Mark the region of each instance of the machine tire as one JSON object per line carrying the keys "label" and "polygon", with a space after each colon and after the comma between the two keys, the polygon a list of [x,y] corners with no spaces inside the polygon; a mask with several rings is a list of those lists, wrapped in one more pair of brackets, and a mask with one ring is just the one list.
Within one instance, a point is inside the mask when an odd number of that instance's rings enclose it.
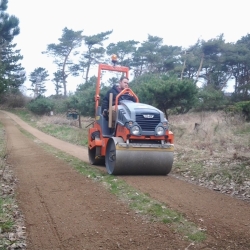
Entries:
{"label": "machine tire", "polygon": [[90,149],[89,147],[88,150],[89,161],[91,165],[104,165],[105,163],[105,159],[103,158],[96,158],[96,148]]}
{"label": "machine tire", "polygon": [[109,174],[113,175],[117,174],[116,171],[116,141],[121,142],[123,142],[122,138],[116,137],[112,137],[114,138],[110,138],[107,145],[105,160],[105,163],[107,171]]}

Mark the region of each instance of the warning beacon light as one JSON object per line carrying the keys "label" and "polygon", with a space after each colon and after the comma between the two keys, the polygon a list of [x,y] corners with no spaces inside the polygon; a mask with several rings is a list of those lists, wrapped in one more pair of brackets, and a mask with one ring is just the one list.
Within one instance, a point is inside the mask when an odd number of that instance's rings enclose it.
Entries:
{"label": "warning beacon light", "polygon": [[111,57],[112,62],[114,65],[115,66],[117,62],[117,55],[115,54],[114,53]]}

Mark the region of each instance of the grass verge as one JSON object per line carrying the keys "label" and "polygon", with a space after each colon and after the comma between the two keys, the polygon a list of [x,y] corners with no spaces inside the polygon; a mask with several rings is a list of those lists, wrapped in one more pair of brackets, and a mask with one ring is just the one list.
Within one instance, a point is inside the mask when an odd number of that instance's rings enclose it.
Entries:
{"label": "grass verge", "polygon": [[26,249],[24,226],[24,221],[20,211],[19,211],[17,203],[14,192],[15,186],[15,179],[12,172],[11,167],[7,165],[5,160],[7,155],[6,142],[5,134],[4,129],[0,122],[0,185],[0,245],[0,250],[14,249],[18,248],[19,249]]}
{"label": "grass verge", "polygon": [[88,130],[84,127],[91,122],[82,120],[82,124],[83,128],[76,127],[77,121],[67,119],[65,115],[51,116],[35,116],[31,114],[28,110],[11,110],[11,112],[15,114],[30,125],[36,128],[45,133],[55,137],[62,140],[78,145],[85,146],[88,144],[87,137],[88,139]]}

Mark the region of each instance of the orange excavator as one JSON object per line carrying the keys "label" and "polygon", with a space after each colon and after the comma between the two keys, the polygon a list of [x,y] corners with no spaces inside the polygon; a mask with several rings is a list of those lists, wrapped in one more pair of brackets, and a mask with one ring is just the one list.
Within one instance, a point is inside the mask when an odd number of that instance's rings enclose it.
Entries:
{"label": "orange excavator", "polygon": [[[139,99],[133,91],[129,88],[124,89],[117,95],[115,103],[115,112],[112,112],[112,96],[110,96],[109,111],[109,116],[108,121],[102,114],[100,103],[100,84],[102,71],[108,71],[119,72],[127,77],[129,76],[129,68],[115,65],[117,60],[114,54],[112,58],[113,65],[103,64],[99,64],[95,98],[95,120],[92,127],[88,130],[88,146],[89,162],[93,165],[105,165],[108,173],[114,175],[166,175],[171,171],[173,163],[174,141],[174,135],[169,129],[168,122],[165,118],[163,112],[153,106],[139,102]],[[134,101],[126,97],[132,97]]]}

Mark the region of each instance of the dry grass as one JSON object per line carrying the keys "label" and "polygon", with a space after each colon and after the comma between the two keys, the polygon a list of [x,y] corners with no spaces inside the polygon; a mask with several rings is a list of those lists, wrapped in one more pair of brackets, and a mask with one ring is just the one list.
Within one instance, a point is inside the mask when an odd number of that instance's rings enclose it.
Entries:
{"label": "dry grass", "polygon": [[187,179],[221,192],[238,195],[245,199],[250,199],[250,124],[245,122],[240,118],[226,116],[224,112],[204,112],[200,113],[192,113],[176,116],[171,116],[169,120],[171,125],[171,129],[175,135],[175,161],[173,169],[173,174],[179,174]]}
{"label": "dry grass", "polygon": [[[37,124],[39,126],[44,126],[48,124],[53,124],[71,126],[80,128],[79,127],[79,121],[77,120],[68,119],[65,114],[57,114],[59,115],[49,116],[42,116]],[[93,121],[94,120],[90,117],[81,117],[81,124],[83,129]]]}

